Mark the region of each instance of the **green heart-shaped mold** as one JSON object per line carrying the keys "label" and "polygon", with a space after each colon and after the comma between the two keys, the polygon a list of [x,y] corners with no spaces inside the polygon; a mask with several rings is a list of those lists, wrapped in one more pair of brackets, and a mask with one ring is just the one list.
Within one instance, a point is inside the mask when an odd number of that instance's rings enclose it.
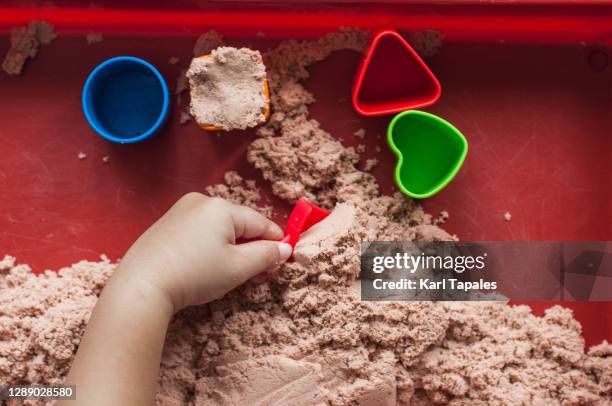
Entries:
{"label": "green heart-shaped mold", "polygon": [[425,198],[433,196],[445,187],[455,176],[464,162],[468,149],[467,141],[461,132],[448,122],[439,117],[429,113],[415,110],[409,110],[396,115],[389,124],[387,131],[387,142],[398,158],[398,162],[395,168],[395,181],[402,193],[414,198]]}

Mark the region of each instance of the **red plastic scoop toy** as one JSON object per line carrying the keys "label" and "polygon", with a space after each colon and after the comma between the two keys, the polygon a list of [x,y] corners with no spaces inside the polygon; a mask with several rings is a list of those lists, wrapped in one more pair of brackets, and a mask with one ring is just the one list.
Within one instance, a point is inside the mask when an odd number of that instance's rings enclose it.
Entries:
{"label": "red plastic scoop toy", "polygon": [[[284,230],[285,235],[281,241],[289,244],[294,248],[299,240],[301,234],[317,223],[326,218],[331,213],[311,203],[304,199],[299,199],[295,205],[290,215]],[[238,239],[235,244],[242,244],[253,240],[242,239]]]}
{"label": "red plastic scoop toy", "polygon": [[290,215],[284,231],[286,236],[281,241],[288,243],[294,248],[299,239],[301,234],[315,224],[326,218],[331,213],[303,199],[299,199]]}

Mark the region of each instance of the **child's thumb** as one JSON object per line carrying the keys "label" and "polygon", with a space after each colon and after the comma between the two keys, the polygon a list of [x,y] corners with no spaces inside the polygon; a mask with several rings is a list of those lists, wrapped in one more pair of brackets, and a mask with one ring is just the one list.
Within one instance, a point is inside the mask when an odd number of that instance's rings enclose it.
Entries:
{"label": "child's thumb", "polygon": [[276,241],[260,240],[247,243],[236,245],[235,248],[241,263],[239,264],[241,271],[247,279],[261,273],[275,269],[281,264],[288,260],[292,253],[292,248],[289,244]]}

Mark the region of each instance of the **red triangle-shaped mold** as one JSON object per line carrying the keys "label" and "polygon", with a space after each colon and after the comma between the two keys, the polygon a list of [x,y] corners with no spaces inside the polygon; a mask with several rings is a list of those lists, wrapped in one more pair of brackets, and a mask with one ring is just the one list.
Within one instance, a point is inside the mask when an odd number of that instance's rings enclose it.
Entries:
{"label": "red triangle-shaped mold", "polygon": [[391,30],[383,30],[375,34],[360,66],[357,73],[353,88],[353,104],[358,113],[367,116],[373,116],[391,114],[406,110],[416,109],[431,105],[437,101],[441,94],[441,84],[421,58],[398,32]]}

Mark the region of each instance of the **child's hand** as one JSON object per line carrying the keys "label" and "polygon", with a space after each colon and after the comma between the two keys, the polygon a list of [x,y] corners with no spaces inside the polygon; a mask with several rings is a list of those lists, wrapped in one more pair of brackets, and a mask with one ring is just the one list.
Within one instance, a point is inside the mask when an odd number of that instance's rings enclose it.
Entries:
{"label": "child's hand", "polygon": [[[182,198],[135,242],[121,262],[114,283],[139,283],[158,289],[172,303],[175,312],[189,305],[205,303],[221,297],[230,290],[262,272],[275,269],[291,256],[291,246],[277,241],[284,236],[279,226],[252,209],[230,203],[220,198],[212,198],[196,193],[190,193]],[[238,238],[258,240],[238,245],[234,244]]]}
{"label": "child's hand", "polygon": [[[224,200],[191,193],[181,199],[134,243],[106,285],[93,311],[70,372],[66,381],[79,387],[79,404],[153,404],[162,349],[168,325],[173,313],[189,305],[207,302],[219,298],[234,287],[261,273],[275,268],[291,256],[291,246],[277,241],[284,235],[278,226],[252,209],[232,204]],[[258,240],[238,245],[234,245],[238,238]]]}

